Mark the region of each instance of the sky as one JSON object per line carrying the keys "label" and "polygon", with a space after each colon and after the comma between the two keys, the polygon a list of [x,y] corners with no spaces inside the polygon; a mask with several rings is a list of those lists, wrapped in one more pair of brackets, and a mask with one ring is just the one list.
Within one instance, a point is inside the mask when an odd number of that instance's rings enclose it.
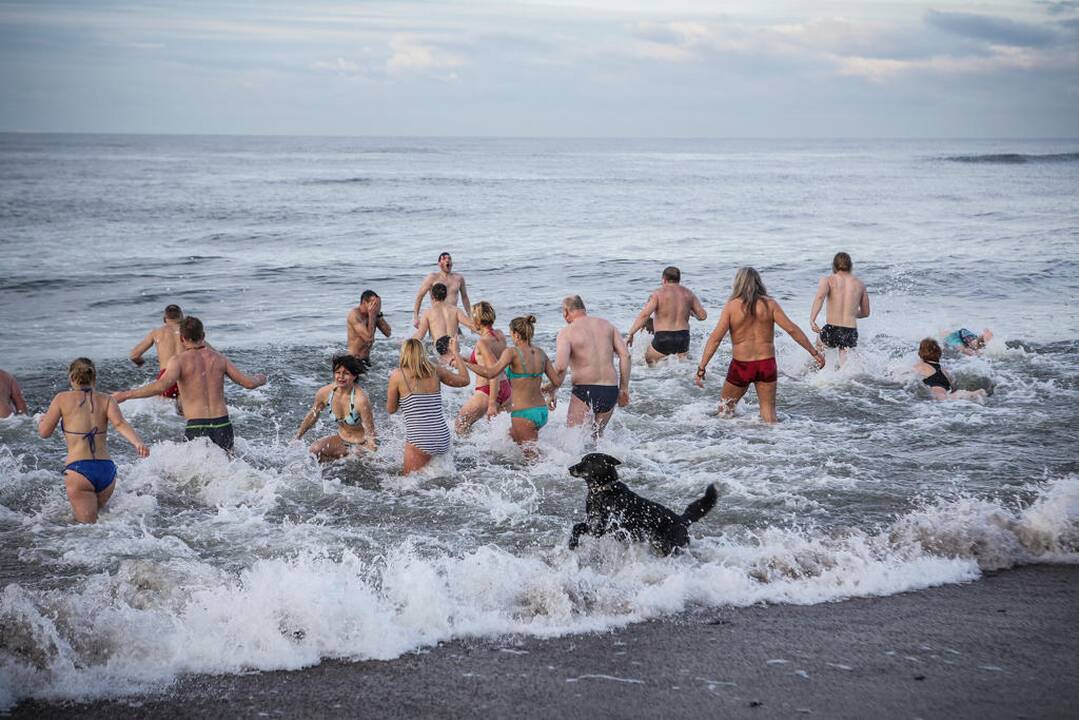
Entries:
{"label": "sky", "polygon": [[0,131],[216,134],[659,137],[1079,137],[1079,1],[922,2],[918,0],[815,2],[692,0],[504,0],[500,2],[437,0],[204,2],[0,1]]}

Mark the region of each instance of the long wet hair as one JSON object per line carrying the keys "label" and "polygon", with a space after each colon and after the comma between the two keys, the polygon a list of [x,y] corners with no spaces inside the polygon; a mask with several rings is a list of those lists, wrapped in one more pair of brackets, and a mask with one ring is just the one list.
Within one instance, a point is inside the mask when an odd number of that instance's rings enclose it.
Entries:
{"label": "long wet hair", "polygon": [[745,311],[751,316],[755,316],[757,302],[768,297],[767,291],[759,274],[754,268],[746,266],[739,268],[736,274],[729,300],[737,298],[742,301]]}
{"label": "long wet hair", "polygon": [[413,338],[405,341],[402,345],[399,360],[400,369],[407,371],[417,378],[422,379],[435,376],[436,372],[435,367],[428,358],[422,342]]}
{"label": "long wet hair", "polygon": [[79,357],[72,362],[69,367],[69,380],[74,384],[80,386],[90,386],[94,384],[96,380],[96,369],[92,360],[84,357]]}
{"label": "long wet hair", "polygon": [[516,334],[526,342],[530,343],[534,334],[536,319],[535,315],[529,315],[514,318],[510,323],[510,328],[511,332]]}

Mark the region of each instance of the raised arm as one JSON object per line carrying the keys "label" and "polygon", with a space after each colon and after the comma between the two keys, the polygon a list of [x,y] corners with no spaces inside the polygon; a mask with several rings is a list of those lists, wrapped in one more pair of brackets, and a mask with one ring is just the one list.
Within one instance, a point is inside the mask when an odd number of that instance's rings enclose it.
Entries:
{"label": "raised arm", "polygon": [[[474,363],[467,361],[463,361],[466,367],[484,378],[491,378],[499,376],[505,368],[511,365],[513,359],[514,353],[512,349],[507,347],[503,352],[494,365],[490,365]],[[477,349],[481,346],[477,345]]]}
{"label": "raised arm", "polygon": [[316,423],[319,416],[327,404],[328,398],[332,393],[333,388],[329,385],[319,389],[316,393],[313,405],[303,419],[295,437],[296,440],[300,440],[307,431]]}
{"label": "raised arm", "polygon": [[153,330],[132,349],[129,355],[129,359],[137,366],[141,367],[145,361],[142,357],[154,344]]}
{"label": "raised arm", "polygon": [[730,329],[730,319],[729,302],[721,312],[720,318],[705,344],[699,364],[697,368],[695,382],[698,386],[703,387],[706,367],[719,347],[724,337]]}
{"label": "raised arm", "polygon": [[428,274],[423,281],[415,298],[413,314],[413,323],[414,327],[418,327],[420,310],[423,300],[433,284],[433,274]]}
{"label": "raised arm", "polygon": [[358,311],[354,309],[348,316],[348,322],[353,331],[358,335],[365,344],[373,342],[376,323],[376,319],[375,314],[369,312],[361,317]]}
{"label": "raised arm", "polygon": [[467,387],[470,383],[470,377],[464,359],[460,356],[457,338],[451,338],[450,343],[450,348],[454,357],[453,370],[447,367],[440,365],[436,367],[436,371],[441,382],[452,387]]}
{"label": "raised arm", "polygon": [[379,331],[386,337],[390,337],[392,330],[390,325],[385,319],[380,311],[376,316],[376,322],[375,324]]}
{"label": "raised arm", "polygon": [[150,453],[149,449],[143,442],[137,433],[123,416],[118,404],[110,396],[107,401],[107,416],[109,421],[121,436],[125,438],[136,450],[139,457],[146,458]]}
{"label": "raised arm", "polygon": [[829,291],[829,286],[827,277],[822,277],[819,282],[817,291],[811,306],[810,321],[811,328],[814,333],[820,333],[821,329],[816,322],[817,318]]}
{"label": "raised arm", "polygon": [[626,344],[631,346],[635,335],[640,329],[644,327],[649,317],[651,317],[656,310],[658,305],[658,301],[655,293],[653,293],[635,319],[627,333],[625,340]]}
{"label": "raised arm", "polygon": [[59,399],[59,394],[53,398],[49,407],[39,422],[38,429],[39,436],[42,438],[50,438],[61,418],[61,413]]}
{"label": "raised arm", "polygon": [[113,398],[117,403],[121,403],[129,399],[144,398],[160,394],[173,385],[177,383],[180,375],[180,364],[179,355],[171,358],[167,363],[164,374],[157,380],[134,389],[114,393]]}
{"label": "raised arm", "polygon": [[248,376],[241,372],[231,361],[226,359],[226,366],[225,371],[227,376],[235,383],[249,390],[257,388],[265,384],[267,380],[267,376],[259,372],[253,376]]}
{"label": "raised arm", "polygon": [[694,293],[690,292],[692,300],[691,299],[690,313],[699,321],[703,321],[707,319],[707,312],[698,298]]}
{"label": "raised arm", "polygon": [[815,359],[820,367],[824,367],[825,361],[824,357],[813,345],[804,333],[785,313],[777,301],[772,301],[773,311],[773,317],[776,323],[785,331]]}
{"label": "raised arm", "polygon": [[857,316],[859,319],[868,317],[870,314],[870,302],[867,290],[863,284],[862,292],[859,303],[859,311]]}

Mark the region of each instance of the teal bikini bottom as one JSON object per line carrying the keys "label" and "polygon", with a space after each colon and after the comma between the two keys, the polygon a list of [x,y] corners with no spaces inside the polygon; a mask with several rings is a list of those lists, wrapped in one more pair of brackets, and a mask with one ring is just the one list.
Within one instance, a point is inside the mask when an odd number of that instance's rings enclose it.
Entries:
{"label": "teal bikini bottom", "polygon": [[544,405],[511,411],[511,417],[516,418],[522,418],[531,422],[535,425],[537,430],[543,427],[548,422],[548,407]]}

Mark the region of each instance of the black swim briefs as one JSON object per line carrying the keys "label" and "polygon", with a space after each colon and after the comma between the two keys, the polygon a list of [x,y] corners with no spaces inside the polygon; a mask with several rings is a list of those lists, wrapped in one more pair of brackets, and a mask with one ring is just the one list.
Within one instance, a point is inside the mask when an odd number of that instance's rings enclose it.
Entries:
{"label": "black swim briefs", "polygon": [[207,437],[215,444],[225,450],[231,452],[234,442],[234,432],[228,415],[217,418],[209,419],[189,419],[185,428],[185,438],[189,441],[199,437]]}
{"label": "black swim briefs", "polygon": [[688,329],[684,330],[670,331],[656,331],[651,344],[652,348],[661,354],[668,355],[683,353],[688,352],[690,341],[690,334]]}
{"label": "black swim briefs", "polygon": [[857,328],[852,328],[841,326],[834,326],[826,323],[822,328],[820,334],[820,340],[826,347],[842,349],[853,348],[857,346],[858,338],[858,333]]}
{"label": "black swim briefs", "polygon": [[617,403],[619,391],[618,386],[582,384],[572,386],[572,394],[588,405],[594,414],[602,414],[612,411]]}

